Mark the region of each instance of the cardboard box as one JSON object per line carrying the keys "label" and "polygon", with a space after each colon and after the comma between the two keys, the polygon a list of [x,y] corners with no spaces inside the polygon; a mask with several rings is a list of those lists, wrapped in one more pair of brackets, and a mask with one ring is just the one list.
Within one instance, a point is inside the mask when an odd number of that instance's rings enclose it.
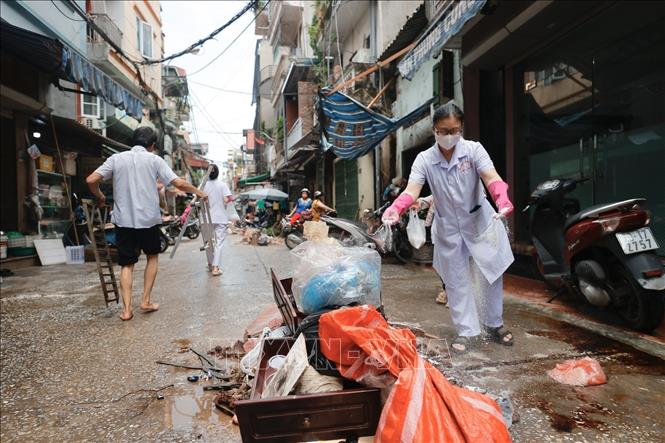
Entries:
{"label": "cardboard box", "polygon": [[45,154],[42,154],[37,160],[37,165],[38,169],[49,172],[54,172],[55,168],[54,159],[53,157]]}

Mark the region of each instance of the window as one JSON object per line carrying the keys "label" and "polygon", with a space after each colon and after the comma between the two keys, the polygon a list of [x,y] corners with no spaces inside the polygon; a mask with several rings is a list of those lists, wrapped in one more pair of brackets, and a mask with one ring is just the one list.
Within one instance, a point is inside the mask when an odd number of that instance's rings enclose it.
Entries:
{"label": "window", "polygon": [[441,61],[435,64],[433,68],[432,84],[433,97],[435,98],[434,105],[439,106],[454,98],[453,70],[454,64],[453,52],[445,50],[441,52]]}
{"label": "window", "polygon": [[140,52],[144,57],[148,58],[152,58],[152,27],[148,23],[141,21],[137,16],[136,20],[137,26],[137,40],[138,48]]}
{"label": "window", "polygon": [[81,114],[83,117],[94,118],[100,118],[101,114],[100,110],[101,106],[100,98],[97,96],[82,94],[81,109]]}

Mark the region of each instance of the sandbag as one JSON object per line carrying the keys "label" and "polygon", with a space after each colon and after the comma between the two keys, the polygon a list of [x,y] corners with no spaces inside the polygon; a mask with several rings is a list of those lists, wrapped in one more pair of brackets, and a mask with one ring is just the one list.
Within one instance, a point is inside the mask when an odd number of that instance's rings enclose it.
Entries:
{"label": "sandbag", "polygon": [[564,384],[578,386],[589,386],[605,384],[607,379],[598,361],[589,357],[576,360],[567,360],[562,363],[557,364],[555,368],[546,373],[553,379]]}
{"label": "sandbag", "polygon": [[362,383],[365,378],[376,378],[389,373],[397,378],[382,412],[375,438],[375,442],[429,443],[444,442],[511,442],[499,405],[486,395],[471,391],[451,384],[442,373],[421,358],[416,351],[416,337],[410,330],[392,328],[375,308],[365,305],[344,308],[322,314],[319,323],[320,347],[326,358],[337,363],[341,376]]}

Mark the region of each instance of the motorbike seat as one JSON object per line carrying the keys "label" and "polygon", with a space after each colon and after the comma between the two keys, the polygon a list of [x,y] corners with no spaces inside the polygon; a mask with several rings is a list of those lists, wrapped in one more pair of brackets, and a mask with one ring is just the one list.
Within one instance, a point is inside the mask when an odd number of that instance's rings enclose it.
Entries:
{"label": "motorbike seat", "polygon": [[622,207],[629,206],[646,201],[644,198],[636,198],[617,202],[600,204],[588,207],[566,219],[564,230],[566,230],[581,220],[595,216],[605,212],[617,209]]}

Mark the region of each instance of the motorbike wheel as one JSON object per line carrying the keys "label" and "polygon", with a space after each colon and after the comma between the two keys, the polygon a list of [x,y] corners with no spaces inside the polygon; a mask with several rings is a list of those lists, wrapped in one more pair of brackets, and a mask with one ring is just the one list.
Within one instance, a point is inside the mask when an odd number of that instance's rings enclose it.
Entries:
{"label": "motorbike wheel", "polygon": [[160,253],[164,253],[168,248],[169,244],[168,239],[164,234],[160,233]]}
{"label": "motorbike wheel", "polygon": [[286,246],[291,250],[303,242],[301,237],[293,233],[286,235],[285,242]]}
{"label": "motorbike wheel", "polygon": [[192,226],[187,229],[185,233],[189,239],[194,239],[198,238],[200,234],[200,230],[197,226]]}
{"label": "motorbike wheel", "polygon": [[272,226],[272,232],[274,237],[278,237],[281,236],[282,232],[282,226],[281,222],[275,222]]}
{"label": "motorbike wheel", "polygon": [[665,291],[660,291],[646,290],[639,285],[627,269],[620,267],[617,270],[617,279],[619,284],[617,288],[621,292],[623,303],[617,308],[617,313],[634,329],[645,332],[649,332],[656,328],[663,320],[665,305]]}
{"label": "motorbike wheel", "polygon": [[405,264],[411,262],[413,255],[413,249],[411,245],[408,240],[407,236],[402,231],[396,230],[393,235],[393,252],[396,258],[401,262]]}

